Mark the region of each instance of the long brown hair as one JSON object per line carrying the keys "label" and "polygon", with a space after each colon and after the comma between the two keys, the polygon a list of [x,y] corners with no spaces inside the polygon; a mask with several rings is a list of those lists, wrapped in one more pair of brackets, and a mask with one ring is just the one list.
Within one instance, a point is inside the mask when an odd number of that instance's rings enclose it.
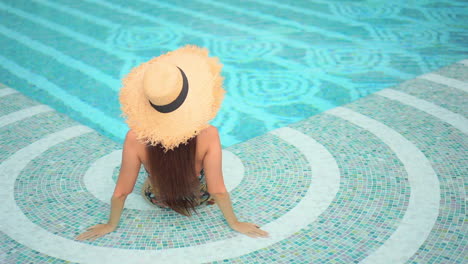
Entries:
{"label": "long brown hair", "polygon": [[196,137],[194,137],[185,144],[181,144],[172,150],[165,151],[161,145],[152,146],[147,144],[147,149],[149,158],[150,174],[150,182],[159,192],[159,199],[172,209],[180,214],[187,216],[191,216],[191,210],[198,214],[195,208],[198,204],[198,200],[199,183],[196,177],[195,167]]}

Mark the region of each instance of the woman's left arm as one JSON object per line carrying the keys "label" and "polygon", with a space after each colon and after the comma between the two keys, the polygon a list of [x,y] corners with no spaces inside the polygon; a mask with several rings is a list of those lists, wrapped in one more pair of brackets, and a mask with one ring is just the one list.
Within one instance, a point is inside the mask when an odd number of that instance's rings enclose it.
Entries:
{"label": "woman's left arm", "polygon": [[125,140],[122,153],[122,161],[120,171],[114,192],[111,199],[111,209],[108,223],[104,224],[99,224],[88,228],[88,231],[83,233],[76,237],[77,240],[93,239],[93,240],[97,238],[113,231],[116,229],[119,223],[124,204],[127,197],[132,191],[136,182],[141,165],[141,161],[137,153],[138,143],[134,134],[131,130],[127,133]]}

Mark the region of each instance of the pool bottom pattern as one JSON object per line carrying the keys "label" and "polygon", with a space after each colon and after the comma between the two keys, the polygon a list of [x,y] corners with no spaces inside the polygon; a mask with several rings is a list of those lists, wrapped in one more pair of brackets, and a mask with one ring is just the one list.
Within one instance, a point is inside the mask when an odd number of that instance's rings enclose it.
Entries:
{"label": "pool bottom pattern", "polygon": [[[467,263],[468,258],[463,252],[467,245],[465,236],[467,232],[465,200],[468,157],[466,153],[468,126],[465,108],[468,73],[467,61],[463,61],[433,73],[438,79],[417,78],[299,122],[225,149],[223,169],[235,212],[240,221],[254,222],[271,233],[271,238],[251,239],[230,229],[217,206],[200,206],[198,216],[184,217],[168,209],[148,206],[139,193],[146,174],[140,173],[135,189],[129,197],[118,230],[94,241],[74,241],[74,237],[90,226],[107,221],[111,193],[106,183],[115,184],[119,165],[100,171],[99,164],[119,164],[112,153],[118,152],[122,146],[50,109],[40,107],[37,103],[6,87],[0,87],[0,144],[0,175],[5,183],[2,190],[0,263],[115,263],[165,263]],[[424,99],[424,104],[411,105],[401,98]],[[428,172],[423,184],[418,186],[418,170]],[[408,144],[396,144],[397,139]],[[412,157],[422,158],[415,162]]]}

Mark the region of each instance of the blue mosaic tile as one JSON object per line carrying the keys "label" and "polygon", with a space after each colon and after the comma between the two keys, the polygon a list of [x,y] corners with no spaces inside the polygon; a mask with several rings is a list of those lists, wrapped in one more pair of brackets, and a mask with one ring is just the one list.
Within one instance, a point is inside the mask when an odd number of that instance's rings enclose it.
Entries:
{"label": "blue mosaic tile", "polygon": [[446,77],[455,79],[460,81],[467,82],[468,82],[468,67],[462,64],[458,63],[457,63],[445,67],[436,71],[436,73]]}
{"label": "blue mosaic tile", "polygon": [[[468,158],[467,154],[468,144],[467,136],[449,125],[423,112],[417,111],[413,108],[406,106],[373,95],[368,100],[364,100],[358,103],[354,103],[346,106],[382,122],[391,127],[415,144],[429,160],[439,179],[441,196],[439,215],[436,223],[426,241],[410,260],[413,263],[445,263],[463,263],[462,259],[467,257],[462,253],[467,246],[467,242],[464,238],[467,232],[466,223],[466,205],[464,198],[466,191],[465,179],[468,171]],[[392,111],[376,111],[371,109],[392,109]]]}
{"label": "blue mosaic tile", "polygon": [[467,100],[466,97],[466,92],[460,90],[452,87],[448,87],[444,85],[421,79],[415,79],[402,83],[402,84],[391,88],[393,89],[401,91],[416,97],[427,101],[437,105],[455,113],[459,114],[468,119],[468,110],[465,105]]}
{"label": "blue mosaic tile", "polygon": [[0,103],[2,106],[0,109],[0,116],[3,116],[32,106],[38,105],[38,103],[32,100],[27,98],[20,94],[16,93],[1,97],[0,98]]}

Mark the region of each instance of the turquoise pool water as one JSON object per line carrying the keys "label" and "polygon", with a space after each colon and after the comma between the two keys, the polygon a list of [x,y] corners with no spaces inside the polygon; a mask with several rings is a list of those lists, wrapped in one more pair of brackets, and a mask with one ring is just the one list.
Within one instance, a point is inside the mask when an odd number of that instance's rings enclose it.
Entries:
{"label": "turquoise pool water", "polygon": [[117,141],[121,141],[127,129],[120,116],[118,97],[121,78],[133,67],[153,57],[186,44],[205,46],[224,63],[225,88],[228,92],[221,111],[212,123],[220,128],[223,146],[229,146],[343,104],[457,61],[468,52],[467,4],[463,1],[296,1],[289,2],[252,0],[246,1],[229,0],[211,1],[206,0],[154,2],[150,1],[44,0],[10,0],[0,2],[0,81],[43,103],[48,105]]}

